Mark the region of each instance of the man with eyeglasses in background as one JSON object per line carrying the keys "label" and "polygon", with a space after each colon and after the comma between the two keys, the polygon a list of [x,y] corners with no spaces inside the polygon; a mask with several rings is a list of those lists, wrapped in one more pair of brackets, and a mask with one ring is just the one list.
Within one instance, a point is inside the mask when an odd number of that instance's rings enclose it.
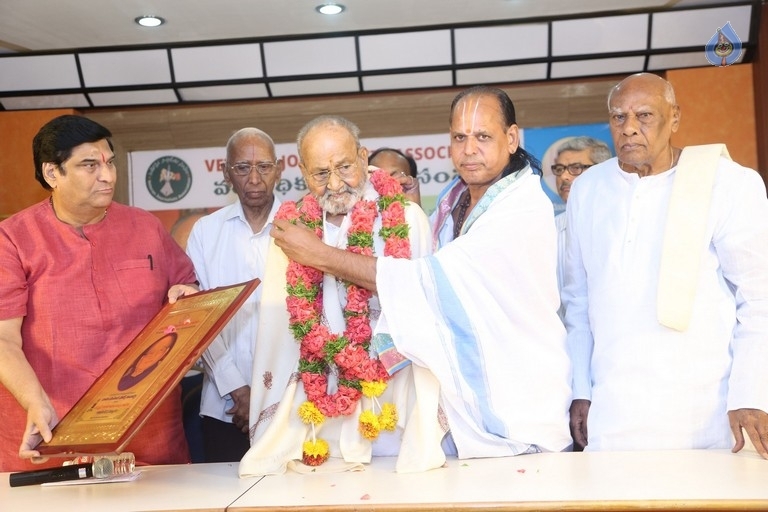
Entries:
{"label": "man with eyeglasses in background", "polygon": [[[234,203],[198,220],[192,228],[187,244],[187,253],[193,261],[202,291],[263,277],[270,240],[269,232],[280,202],[274,195],[274,189],[284,168],[284,162],[276,158],[274,144],[270,136],[261,130],[249,127],[241,129],[231,136],[226,147],[227,156],[223,172],[224,179],[231,185],[238,198]],[[259,323],[262,285],[246,301],[205,352],[203,356],[204,375],[200,409],[205,462],[238,462],[250,447],[248,434],[252,368]]]}
{"label": "man with eyeglasses in background", "polygon": [[[326,354],[333,351],[334,337],[349,348],[361,346],[364,350],[339,353],[348,361],[361,356],[353,368],[379,368],[380,364],[368,347],[372,334],[383,327],[379,322],[381,307],[376,294],[370,294],[329,273],[302,270],[272,243],[262,291],[262,319],[256,344],[251,400],[251,448],[240,463],[240,477],[281,473],[290,468],[300,472],[357,470],[374,455],[393,456],[398,454],[409,413],[415,402],[411,366],[401,369],[391,377],[381,395],[361,396],[359,387],[366,378],[351,377],[353,369],[336,356],[330,363]],[[310,193],[296,204],[286,202],[277,217],[285,220],[290,213],[303,213],[297,222],[312,226],[316,234],[325,244],[345,250],[365,250],[377,255],[385,255],[390,247],[391,237],[384,238],[381,198],[391,199],[400,213],[387,219],[401,218],[395,223],[408,234],[398,240],[409,245],[411,259],[430,254],[431,242],[428,219],[420,207],[397,196],[398,182],[383,170],[368,176],[368,150],[360,145],[358,127],[343,117],[326,115],[311,120],[298,132],[297,145],[301,171]],[[379,414],[385,404],[394,404],[397,414],[391,429],[382,427],[371,435],[362,433],[362,412]],[[312,297],[291,292],[301,286],[292,286],[310,274],[314,276]],[[322,342],[321,356],[308,355],[310,338]],[[302,411],[312,410],[316,421],[308,422]],[[310,330],[300,343],[300,329]],[[384,378],[380,372],[374,381]]]}
{"label": "man with eyeglasses in background", "polygon": [[[584,136],[579,136],[568,139],[557,147],[555,162],[551,167],[551,171],[556,178],[556,190],[563,202],[567,203],[571,185],[575,179],[591,166],[607,160],[611,158],[611,151],[606,143],[595,138]],[[558,264],[557,271],[559,290],[563,288],[564,259],[566,243],[566,215],[564,211],[554,217],[558,235]],[[565,313],[562,304],[558,313],[563,320]]]}

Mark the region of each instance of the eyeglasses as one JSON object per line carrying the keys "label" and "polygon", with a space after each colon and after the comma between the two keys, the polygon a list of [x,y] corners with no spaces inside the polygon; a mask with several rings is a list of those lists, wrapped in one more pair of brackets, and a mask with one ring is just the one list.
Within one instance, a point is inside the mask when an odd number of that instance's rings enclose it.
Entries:
{"label": "eyeglasses", "polygon": [[258,173],[263,176],[272,173],[277,167],[277,161],[264,161],[255,163],[239,162],[229,167],[232,173],[238,176],[248,176],[254,167]]}
{"label": "eyeglasses", "polygon": [[555,176],[559,176],[563,174],[566,170],[573,176],[577,176],[587,169],[593,165],[591,164],[572,163],[566,166],[561,164],[556,164],[551,166],[551,171]]}
{"label": "eyeglasses", "polygon": [[327,184],[330,178],[331,174],[335,174],[343,181],[353,178],[357,172],[357,164],[344,164],[331,169],[321,170],[310,175],[310,176],[315,183],[319,185],[323,185]]}

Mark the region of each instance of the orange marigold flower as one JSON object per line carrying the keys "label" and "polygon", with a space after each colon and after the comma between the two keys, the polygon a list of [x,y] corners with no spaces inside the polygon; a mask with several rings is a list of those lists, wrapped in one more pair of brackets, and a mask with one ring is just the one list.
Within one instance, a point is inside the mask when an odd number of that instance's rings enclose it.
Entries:
{"label": "orange marigold flower", "polygon": [[383,430],[394,431],[396,427],[398,419],[398,414],[395,405],[391,403],[383,403],[381,413],[378,418],[380,427]]}
{"label": "orange marigold flower", "polygon": [[376,439],[378,437],[380,429],[379,424],[379,419],[371,410],[366,410],[361,413],[359,419],[359,430],[361,434],[365,439],[372,440]]}
{"label": "orange marigold flower", "polygon": [[363,395],[369,398],[377,397],[381,395],[387,387],[387,383],[382,380],[376,380],[372,381],[362,381],[361,386]]}
{"label": "orange marigold flower", "polygon": [[329,447],[327,442],[322,439],[318,438],[314,440],[308,440],[303,443],[302,463],[311,466],[318,466],[325,462],[329,457]]}
{"label": "orange marigold flower", "polygon": [[325,417],[312,401],[305,401],[299,406],[298,413],[302,421],[306,424],[314,424],[318,426],[323,423]]}

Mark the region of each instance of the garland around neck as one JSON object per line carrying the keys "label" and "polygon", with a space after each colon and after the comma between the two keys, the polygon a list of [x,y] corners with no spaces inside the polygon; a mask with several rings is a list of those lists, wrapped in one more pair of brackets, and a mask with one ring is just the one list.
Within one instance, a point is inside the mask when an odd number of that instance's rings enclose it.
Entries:
{"label": "garland around neck", "polygon": [[[359,414],[358,429],[362,437],[369,440],[375,439],[381,429],[394,430],[397,420],[397,412],[393,404],[379,404],[376,398],[382,394],[390,377],[378,358],[368,355],[372,332],[370,325],[369,302],[373,293],[349,282],[345,282],[346,304],[343,311],[347,329],[341,334],[332,333],[323,322],[322,286],[324,273],[290,260],[286,273],[287,304],[290,328],[295,338],[300,344],[299,370],[307,399],[297,410],[303,422],[311,426],[311,437],[303,443],[302,462],[312,466],[323,464],[329,455],[327,442],[317,437],[315,430],[326,418],[352,414],[363,395],[371,400],[371,408]],[[405,220],[406,201],[399,183],[385,171],[378,170],[369,177],[379,197],[377,201],[360,199],[350,210],[350,225],[347,236],[347,251],[370,256],[374,255],[373,232],[376,217],[381,216],[381,228],[377,234],[384,240],[384,256],[411,258],[409,227]],[[300,221],[315,232],[319,238],[323,239],[323,212],[314,196],[306,195],[299,204],[292,202],[283,202],[275,217],[295,223]],[[328,382],[330,374],[338,377],[337,392],[328,394]],[[378,406],[379,414],[375,413],[374,406]]]}

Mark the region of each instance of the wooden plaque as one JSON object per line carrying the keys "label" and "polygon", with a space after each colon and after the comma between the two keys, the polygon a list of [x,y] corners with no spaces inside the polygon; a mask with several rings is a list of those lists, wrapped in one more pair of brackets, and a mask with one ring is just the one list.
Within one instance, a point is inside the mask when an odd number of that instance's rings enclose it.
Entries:
{"label": "wooden plaque", "polygon": [[244,283],[214,289],[183,297],[174,304],[166,304],[121,353],[53,429],[51,442],[42,442],[35,448],[44,456],[69,456],[79,454],[122,453],[129,441],[195,363],[261,281],[255,279]]}

